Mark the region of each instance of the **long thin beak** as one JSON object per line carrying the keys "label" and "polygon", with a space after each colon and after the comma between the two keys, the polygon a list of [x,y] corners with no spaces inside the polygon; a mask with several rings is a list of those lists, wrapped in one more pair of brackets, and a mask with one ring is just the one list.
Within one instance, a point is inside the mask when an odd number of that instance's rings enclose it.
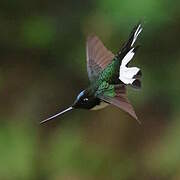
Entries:
{"label": "long thin beak", "polygon": [[67,112],[72,110],[73,108],[74,107],[70,107],[61,112],[56,114],[55,115],[48,118],[40,122],[40,124],[46,123],[46,122],[51,120]]}

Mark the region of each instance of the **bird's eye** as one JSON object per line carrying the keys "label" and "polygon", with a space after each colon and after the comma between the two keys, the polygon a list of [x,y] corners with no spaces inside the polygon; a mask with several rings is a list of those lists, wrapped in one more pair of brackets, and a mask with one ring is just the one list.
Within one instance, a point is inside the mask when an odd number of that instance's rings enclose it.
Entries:
{"label": "bird's eye", "polygon": [[87,101],[88,101],[88,98],[85,98],[82,100]]}

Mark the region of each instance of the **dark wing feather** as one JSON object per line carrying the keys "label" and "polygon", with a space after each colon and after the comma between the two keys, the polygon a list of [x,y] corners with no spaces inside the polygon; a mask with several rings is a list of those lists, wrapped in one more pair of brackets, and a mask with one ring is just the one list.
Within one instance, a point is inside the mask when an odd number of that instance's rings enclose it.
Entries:
{"label": "dark wing feather", "polygon": [[118,107],[123,110],[129,114],[134,118],[137,120],[138,120],[138,119],[134,110],[132,106],[126,96],[120,95],[121,96],[112,97],[114,98],[110,97],[100,96],[100,100],[101,99],[104,101],[114,105]]}
{"label": "dark wing feather", "polygon": [[90,80],[94,80],[102,70],[104,70],[109,63],[111,62],[114,57],[114,55],[111,51],[107,50],[107,49],[96,35],[90,35],[87,40],[86,52],[87,58],[87,67],[88,75]]}
{"label": "dark wing feather", "polygon": [[138,119],[134,110],[126,95],[126,91],[125,86],[119,86],[119,87],[117,86],[115,90],[116,92],[116,96],[112,97],[106,96],[102,93],[103,94],[98,95],[99,98],[104,101],[114,105],[118,107],[123,110],[129,114],[134,118],[140,123],[138,120]]}

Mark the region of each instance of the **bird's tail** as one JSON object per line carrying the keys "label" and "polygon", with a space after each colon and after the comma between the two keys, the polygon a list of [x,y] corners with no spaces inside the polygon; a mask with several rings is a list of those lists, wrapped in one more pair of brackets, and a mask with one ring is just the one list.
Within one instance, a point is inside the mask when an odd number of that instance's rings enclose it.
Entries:
{"label": "bird's tail", "polygon": [[142,30],[142,26],[141,23],[140,23],[135,26],[130,34],[128,41],[122,46],[121,50],[117,53],[116,57],[121,61],[119,73],[119,78],[124,84],[129,85],[130,85],[135,88],[139,88],[141,87],[141,83],[140,78],[142,75],[141,71],[139,68],[135,67],[128,67],[128,65],[132,59],[134,55],[139,47],[140,46],[134,46],[135,43],[139,34],[140,34]]}

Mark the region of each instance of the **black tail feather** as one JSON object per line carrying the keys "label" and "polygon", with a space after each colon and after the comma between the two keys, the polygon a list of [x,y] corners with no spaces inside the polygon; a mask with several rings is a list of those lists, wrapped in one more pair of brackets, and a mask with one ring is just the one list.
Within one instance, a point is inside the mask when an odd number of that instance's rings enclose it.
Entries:
{"label": "black tail feather", "polygon": [[142,77],[142,71],[140,69],[137,74],[132,78],[134,79],[138,79]]}
{"label": "black tail feather", "polygon": [[136,89],[140,89],[141,87],[141,81],[138,79],[136,79],[132,84],[131,86]]}
{"label": "black tail feather", "polygon": [[[116,56],[118,57],[118,59],[122,60],[127,53],[129,52],[132,47],[135,47],[132,45],[134,45],[133,41],[136,40],[135,37],[135,36],[137,32],[137,29],[139,33],[142,29],[142,27],[141,23],[138,23],[133,29],[130,34],[127,42],[125,43],[124,44],[119,51]],[[136,49],[137,50],[139,46],[136,46],[134,50]]]}

